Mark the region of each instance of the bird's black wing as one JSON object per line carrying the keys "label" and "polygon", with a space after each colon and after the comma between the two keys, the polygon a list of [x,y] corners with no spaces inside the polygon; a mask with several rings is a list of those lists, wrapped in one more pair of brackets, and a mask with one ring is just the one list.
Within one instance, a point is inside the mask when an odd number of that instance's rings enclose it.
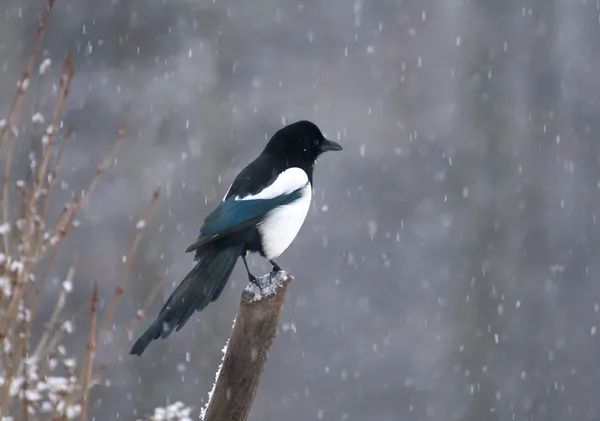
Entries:
{"label": "bird's black wing", "polygon": [[229,199],[221,203],[204,221],[204,223],[200,229],[200,235],[197,241],[186,249],[186,252],[197,250],[200,247],[216,240],[239,232],[245,229],[255,226],[267,213],[276,208],[283,205],[289,204],[300,198],[301,194],[301,187],[291,193],[267,199],[237,200],[233,199]]}

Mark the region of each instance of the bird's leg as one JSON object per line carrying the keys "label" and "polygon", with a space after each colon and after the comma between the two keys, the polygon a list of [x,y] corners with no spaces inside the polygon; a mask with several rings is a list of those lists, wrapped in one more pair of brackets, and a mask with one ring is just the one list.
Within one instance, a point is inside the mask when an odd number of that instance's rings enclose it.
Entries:
{"label": "bird's leg", "polygon": [[253,275],[251,273],[248,266],[247,259],[246,261],[247,252],[242,253],[242,259],[246,269],[248,276],[250,284],[251,283],[257,286],[261,292],[262,294],[262,289],[261,285],[257,282],[257,278]]}
{"label": "bird's leg", "polygon": [[255,283],[256,283],[257,278],[253,275],[251,274],[246,258],[247,254],[246,252],[242,255],[242,259],[246,269],[248,276],[250,282]]}
{"label": "bird's leg", "polygon": [[276,273],[281,271],[282,270],[280,266],[273,260],[269,260],[269,262],[272,266],[273,267],[271,273],[271,277],[275,275]]}

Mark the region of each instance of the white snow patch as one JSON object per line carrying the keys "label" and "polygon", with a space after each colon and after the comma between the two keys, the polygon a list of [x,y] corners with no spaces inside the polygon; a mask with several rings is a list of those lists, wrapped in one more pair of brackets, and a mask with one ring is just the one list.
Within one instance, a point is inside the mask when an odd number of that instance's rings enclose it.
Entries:
{"label": "white snow patch", "polygon": [[[11,282],[9,278],[1,275],[0,280],[0,291],[2,291],[5,296],[11,296],[12,292],[12,286]],[[0,376],[0,380],[2,379]]]}
{"label": "white snow patch", "polygon": [[[211,390],[208,394],[209,398],[203,408],[201,408],[199,418],[204,421],[206,413],[211,401],[212,397],[214,394],[217,382],[222,368],[228,347],[229,343],[229,338],[228,338],[225,345],[222,349],[222,354],[223,354],[221,362],[215,374],[215,380],[213,386]],[[235,327],[236,319],[234,317],[232,328],[232,332]]]}
{"label": "white snow patch", "polygon": [[374,240],[374,236],[377,234],[378,230],[378,225],[376,221],[372,220],[371,219],[368,223],[368,229],[369,235],[372,242]]}
{"label": "white snow patch", "polygon": [[35,123],[39,123],[41,124],[45,122],[45,119],[42,113],[40,112],[36,112],[36,113],[32,115],[32,122]]}
{"label": "white snow patch", "polygon": [[10,224],[6,223],[0,225],[0,235],[4,235],[10,233],[11,229]]}
{"label": "white snow patch", "polygon": [[253,283],[249,283],[245,290],[253,294],[253,301],[259,301],[276,293],[278,288],[282,286],[284,282],[289,276],[286,271],[280,271],[273,275],[270,274],[264,275],[259,278],[257,278],[257,282],[260,287]]}
{"label": "white snow patch", "polygon": [[292,331],[290,332],[295,333],[297,332],[297,328],[295,324],[293,322],[291,323],[284,323],[282,326],[283,333],[284,332]]}
{"label": "white snow patch", "polygon": [[22,262],[17,260],[12,260],[14,261],[10,261],[10,266],[9,264],[8,268],[11,272],[20,274],[23,269],[24,266]]}
{"label": "white snow patch", "polygon": [[21,89],[23,92],[27,91],[28,88],[30,84],[30,82],[28,78],[26,78],[22,80],[19,85]]}
{"label": "white snow patch", "polygon": [[61,329],[67,333],[68,334],[72,334],[74,330],[74,326],[72,322],[69,319],[62,324]]}
{"label": "white snow patch", "polygon": [[174,403],[165,407],[160,407],[156,408],[153,415],[150,419],[153,421],[173,421],[177,420],[182,421],[191,421],[190,415],[192,410],[191,408],[187,406],[181,401],[178,401]]}
{"label": "white snow patch", "polygon": [[69,293],[73,290],[73,286],[72,282],[71,282],[67,280],[62,283],[62,286],[65,292]]}
{"label": "white snow patch", "polygon": [[82,407],[78,404],[74,404],[76,405],[71,405],[67,406],[65,412],[68,420],[69,419],[73,419],[80,415]]}
{"label": "white snow patch", "polygon": [[47,58],[43,60],[39,67],[39,74],[41,75],[45,74],[51,65],[52,62],[50,58]]}

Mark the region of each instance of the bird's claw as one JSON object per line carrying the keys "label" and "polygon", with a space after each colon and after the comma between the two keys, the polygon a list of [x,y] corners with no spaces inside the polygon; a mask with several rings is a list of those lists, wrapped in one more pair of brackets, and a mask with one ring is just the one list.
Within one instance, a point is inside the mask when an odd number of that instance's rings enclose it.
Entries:
{"label": "bird's claw", "polygon": [[249,279],[250,283],[254,284],[260,291],[262,294],[263,292],[263,291],[262,287],[258,281],[258,279],[254,276],[250,276]]}

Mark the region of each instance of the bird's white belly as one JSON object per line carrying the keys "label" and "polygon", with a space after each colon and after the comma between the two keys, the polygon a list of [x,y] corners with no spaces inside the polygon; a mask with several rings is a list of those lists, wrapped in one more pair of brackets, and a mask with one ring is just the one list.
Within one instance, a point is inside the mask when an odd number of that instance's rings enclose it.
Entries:
{"label": "bird's white belly", "polygon": [[278,207],[269,213],[264,220],[258,227],[261,238],[262,247],[266,258],[271,260],[282,254],[292,242],[298,233],[305,219],[310,207],[312,193],[310,183],[308,183],[302,189],[300,198],[290,204]]}

